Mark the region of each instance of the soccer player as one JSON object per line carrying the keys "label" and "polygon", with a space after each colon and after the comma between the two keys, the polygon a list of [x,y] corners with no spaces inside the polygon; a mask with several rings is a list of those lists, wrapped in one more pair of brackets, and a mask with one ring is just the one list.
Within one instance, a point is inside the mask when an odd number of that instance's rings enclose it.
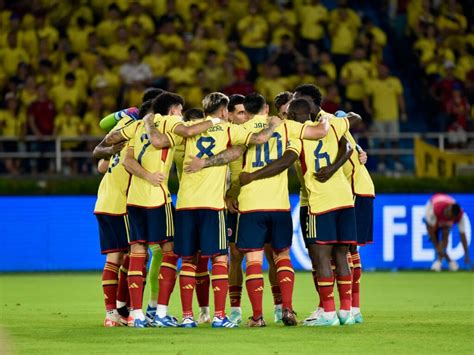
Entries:
{"label": "soccer player", "polygon": [[[212,126],[213,122],[208,122],[192,127],[185,127],[180,116],[184,100],[178,95],[166,92],[153,99],[153,110],[157,115],[149,114],[143,123],[138,126],[134,136],[130,141],[124,163],[127,170],[133,174],[128,195],[127,202],[131,231],[130,236],[131,252],[128,279],[132,311],[128,321],[130,326],[139,327],[145,327],[147,322],[141,309],[143,292],[142,269],[145,263],[147,245],[160,244],[163,254],[163,260],[160,268],[159,289],[156,313],[152,322],[151,326],[170,327],[177,326],[177,321],[167,313],[169,299],[175,283],[177,258],[172,251],[172,239],[174,232],[172,213],[171,200],[167,185],[168,172],[171,166],[173,153],[166,148],[176,146],[180,138],[175,134],[189,135],[196,134]],[[106,137],[109,142],[115,143],[127,138],[121,130],[112,132]],[[167,133],[160,135],[155,125]],[[156,130],[150,133],[150,129]]]}
{"label": "soccer player", "polygon": [[459,233],[465,253],[465,264],[469,266],[470,260],[467,240],[466,237],[466,217],[460,205],[456,203],[455,199],[448,195],[439,193],[432,196],[428,202],[426,208],[426,213],[425,217],[428,233],[437,253],[437,258],[432,264],[431,269],[435,271],[441,271],[442,261],[444,257],[449,264],[450,271],[457,271],[459,267],[456,261],[451,259],[446,251],[449,235],[453,224],[458,224]]}
{"label": "soccer player", "polygon": [[[230,252],[231,257],[229,267],[229,295],[231,306],[231,312],[228,318],[235,323],[240,324],[242,320],[241,299],[243,279],[242,264],[244,253],[237,248],[235,244],[238,210],[238,196],[240,189],[239,176],[242,170],[243,164],[243,157],[229,163],[230,173],[230,187],[226,194],[226,204],[227,208],[226,219]],[[269,276],[274,303],[275,322],[278,323],[282,321],[282,303],[281,292],[276,274],[276,269],[272,249],[270,244],[266,242],[264,250],[269,267]],[[229,121],[238,124],[243,124],[248,121],[249,115],[245,110],[244,104],[245,96],[236,94],[229,97],[229,103],[228,107],[229,115]],[[288,93],[291,99],[292,94]]]}
{"label": "soccer player", "polygon": [[[129,232],[126,207],[127,191],[130,176],[122,164],[125,153],[124,147],[127,141],[123,141],[113,145],[107,145],[105,139],[94,149],[93,156],[104,161],[102,165],[106,165],[106,170],[100,184],[94,212],[99,225],[100,241],[102,253],[107,255],[102,277],[102,283],[106,308],[106,316],[103,326],[110,327],[121,325],[120,316],[117,309],[125,305],[126,297],[128,292],[127,288],[119,287],[119,282],[124,285],[123,278],[119,279],[119,270],[128,268],[128,256],[123,261],[124,253],[129,250],[127,236]],[[133,133],[139,123],[131,118],[121,120],[116,127]],[[138,118],[142,118],[151,107],[151,101],[145,101],[140,108]]]}
{"label": "soccer player", "polygon": [[[321,184],[313,177],[321,168],[334,162],[338,151],[340,138],[348,131],[350,124],[348,118],[340,119],[330,117],[330,132],[323,138],[317,141],[303,140],[292,140],[282,157],[276,160],[259,170],[241,175],[241,184],[243,185],[275,176],[283,172],[300,157],[305,183],[309,193],[309,206],[308,229],[306,240],[313,266],[317,273],[318,291],[323,304],[324,312],[317,315],[315,319],[305,320],[304,325],[311,326],[329,326],[343,324],[353,324],[354,320],[351,314],[351,273],[347,260],[348,244],[356,243],[356,230],[351,188],[341,169],[337,171],[327,182]],[[289,118],[302,122],[311,121],[312,103],[305,99],[295,99],[290,104],[288,114]],[[336,315],[333,289],[334,278],[331,266],[331,256],[335,259],[340,305],[341,311]],[[347,150],[353,149],[348,145]]]}
{"label": "soccer player", "polygon": [[[352,275],[352,313],[356,323],[362,323],[363,319],[360,309],[360,286],[362,270],[362,266],[359,252],[357,246],[362,246],[373,242],[373,201],[375,197],[375,192],[374,185],[368,171],[364,165],[367,159],[367,155],[357,144],[349,130],[344,136],[345,140],[340,139],[340,146],[348,141],[354,149],[348,156],[342,157],[338,162],[339,152],[335,162],[331,165],[321,168],[315,176],[318,181],[323,182],[327,181],[339,168],[342,163],[343,171],[351,187],[355,202],[354,206],[356,218],[357,236],[357,245],[353,244],[349,245],[351,271]],[[337,117],[346,117],[347,113],[339,111],[335,113]],[[322,306],[321,302],[316,312],[322,312]]]}
{"label": "soccer player", "polygon": [[[253,315],[249,318],[248,327],[261,327],[265,326],[262,309],[263,283],[262,271],[263,251],[265,243],[270,243],[273,250],[273,256],[276,266],[276,273],[282,296],[282,320],[285,325],[296,325],[297,321],[292,306],[292,297],[294,281],[294,274],[289,254],[293,232],[288,190],[287,173],[282,173],[271,179],[257,182],[240,189],[238,200],[239,218],[238,222],[237,247],[246,254],[246,287],[252,305]],[[276,128],[271,140],[264,144],[251,146],[245,151],[243,171],[252,172],[281,157],[283,150],[290,138],[297,139],[301,138],[314,139],[322,138],[328,133],[329,125],[325,122],[318,126],[303,125],[292,121],[285,120],[282,124]],[[263,96],[259,94],[251,94],[245,97],[244,106],[251,119],[243,125],[251,132],[266,127],[268,107]],[[204,160],[196,159],[190,164],[190,169],[195,170],[216,165],[225,164],[239,156],[243,151],[241,147],[235,147],[228,150],[216,156]]]}
{"label": "soccer player", "polygon": [[282,119],[286,119],[287,117],[288,107],[290,102],[293,98],[293,93],[292,93],[288,91],[283,91],[276,95],[274,99],[275,108],[277,109],[278,114]]}
{"label": "soccer player", "polygon": [[[211,327],[237,327],[235,323],[229,321],[225,313],[225,302],[228,289],[227,252],[227,244],[224,215],[224,196],[227,170],[227,166],[217,166],[192,174],[185,170],[182,177],[178,194],[176,219],[177,223],[174,252],[182,257],[182,265],[180,273],[180,285],[183,316],[182,327],[197,327],[193,317],[192,297],[196,282],[196,253],[200,250],[202,255],[212,257],[212,285],[214,293],[215,312]],[[228,109],[229,97],[216,91],[207,95],[203,100],[203,106],[205,114],[212,119],[220,119],[225,121],[209,129],[205,133],[186,140],[186,159],[211,157],[233,145],[262,144],[269,140],[276,126],[280,121],[276,116],[265,122],[268,127],[261,126],[258,133],[252,133],[239,126],[228,123]]]}

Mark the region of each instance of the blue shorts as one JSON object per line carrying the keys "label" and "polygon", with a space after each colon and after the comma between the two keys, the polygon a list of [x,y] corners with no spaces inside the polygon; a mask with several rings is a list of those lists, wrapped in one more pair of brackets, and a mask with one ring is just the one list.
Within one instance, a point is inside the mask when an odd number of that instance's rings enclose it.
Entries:
{"label": "blue shorts", "polygon": [[238,218],[238,214],[227,211],[226,214],[226,220],[227,232],[228,242],[231,243],[235,243],[236,239],[237,222]]}
{"label": "blue shorts", "polygon": [[238,224],[236,240],[236,244],[239,249],[243,251],[248,251],[263,250],[265,244],[269,242],[274,250],[280,251],[291,248],[293,231],[292,219],[290,211],[264,211],[260,212],[239,213]]}
{"label": "blue shorts", "polygon": [[355,203],[355,209],[357,232],[357,245],[363,245],[373,243],[373,204],[374,198],[370,197],[356,196]]}
{"label": "blue shorts", "polygon": [[357,244],[357,237],[355,213],[355,209],[351,207],[332,211],[321,214],[308,214],[308,231],[305,237],[305,242],[307,246],[310,244]]}
{"label": "blue shorts", "polygon": [[173,219],[172,204],[169,203],[157,208],[150,208],[134,206],[127,206],[130,226],[130,244],[138,243],[157,244],[161,244],[173,241],[174,231],[174,224]]}
{"label": "blue shorts", "polygon": [[308,215],[309,211],[308,210],[308,206],[300,206],[300,222],[301,230],[303,238],[305,238],[307,233],[308,219]]}
{"label": "blue shorts", "polygon": [[102,254],[106,254],[116,252],[128,251],[128,238],[129,232],[128,219],[128,215],[117,215],[99,214],[95,214],[99,225],[100,245]]}
{"label": "blue shorts", "polygon": [[176,213],[176,232],[174,240],[174,253],[183,257],[193,257],[199,250],[202,256],[209,257],[228,254],[226,229],[224,211],[220,211],[207,209],[197,209],[193,210],[178,210]]}

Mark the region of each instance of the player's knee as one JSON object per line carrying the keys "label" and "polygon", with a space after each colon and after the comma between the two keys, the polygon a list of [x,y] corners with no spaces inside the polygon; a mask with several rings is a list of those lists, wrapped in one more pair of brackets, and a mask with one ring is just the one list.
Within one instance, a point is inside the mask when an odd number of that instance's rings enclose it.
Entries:
{"label": "player's knee", "polygon": [[121,264],[123,259],[123,252],[114,252],[112,253],[108,253],[106,256],[106,261],[112,263],[117,264]]}
{"label": "player's knee", "polygon": [[246,255],[246,261],[249,262],[263,262],[263,252],[261,251],[254,251],[250,252],[247,252]]}
{"label": "player's knee", "polygon": [[145,253],[146,251],[146,245],[143,243],[135,243],[131,245],[131,252],[134,253]]}
{"label": "player's knee", "polygon": [[174,243],[172,242],[166,242],[162,244],[161,243],[161,248],[163,252],[164,253],[173,251],[173,249]]}
{"label": "player's knee", "polygon": [[212,261],[214,263],[227,263],[228,259],[227,255],[218,255],[220,256],[215,256]]}

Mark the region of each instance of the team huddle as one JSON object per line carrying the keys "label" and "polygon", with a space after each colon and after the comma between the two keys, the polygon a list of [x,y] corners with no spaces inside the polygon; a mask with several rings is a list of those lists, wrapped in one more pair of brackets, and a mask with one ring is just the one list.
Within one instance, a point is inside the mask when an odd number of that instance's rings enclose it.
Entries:
{"label": "team huddle", "polygon": [[[99,171],[105,173],[99,188],[95,212],[99,225],[101,250],[107,257],[102,279],[106,311],[105,326],[154,327],[195,327],[200,323],[209,323],[216,328],[235,328],[242,322],[241,300],[243,280],[242,263],[245,257],[245,285],[253,311],[246,324],[250,327],[264,327],[262,300],[264,289],[262,266],[264,255],[269,264],[269,277],[274,303],[274,321],[291,327],[298,324],[292,304],[295,276],[290,255],[293,231],[288,188],[288,169],[294,167],[301,183],[300,216],[304,240],[312,263],[314,284],[320,300],[316,310],[301,322],[304,326],[348,325],[363,322],[359,297],[361,264],[357,246],[372,243],[374,185],[365,166],[366,156],[350,134],[350,127],[362,118],[356,113],[337,112],[335,116],[321,110],[321,93],[315,85],[305,84],[297,87],[293,93],[283,91],[274,100],[279,116],[269,116],[269,107],[261,94],[227,96],[217,91],[204,96],[201,109],[190,109],[183,114],[184,99],[179,95],[157,89],[146,90],[140,109],[132,108],[107,116],[100,124],[111,131],[94,150],[94,157],[99,158]],[[178,277],[183,316],[180,322],[168,312],[168,305]],[[174,161],[178,173],[179,187],[175,208],[168,188],[168,178]],[[151,293],[146,312],[142,310],[143,291],[147,274]],[[214,314],[211,320],[209,296],[211,286],[214,296]],[[199,305],[199,316],[194,318],[193,301],[195,291]],[[336,312],[334,293],[336,282],[341,308]],[[153,256],[147,271],[148,248]],[[227,294],[230,300],[230,314],[226,314]],[[210,276],[208,269],[209,259],[212,263]]]}

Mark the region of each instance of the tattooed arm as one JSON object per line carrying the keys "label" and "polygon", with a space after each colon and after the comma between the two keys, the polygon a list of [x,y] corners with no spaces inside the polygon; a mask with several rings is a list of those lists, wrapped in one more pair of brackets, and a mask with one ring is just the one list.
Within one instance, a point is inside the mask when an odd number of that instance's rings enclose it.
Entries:
{"label": "tattooed arm", "polygon": [[185,163],[184,171],[188,173],[194,173],[199,171],[206,167],[219,166],[224,165],[232,161],[236,160],[242,155],[245,150],[245,146],[233,146],[225,150],[216,155],[203,159],[193,156],[188,156],[191,160]]}

